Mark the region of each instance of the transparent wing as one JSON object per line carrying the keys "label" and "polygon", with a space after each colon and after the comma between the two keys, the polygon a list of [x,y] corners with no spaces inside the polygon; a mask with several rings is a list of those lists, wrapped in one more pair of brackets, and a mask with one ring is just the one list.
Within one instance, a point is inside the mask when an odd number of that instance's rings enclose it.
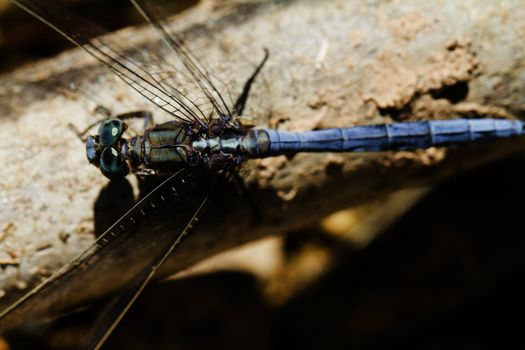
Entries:
{"label": "transparent wing", "polygon": [[[52,311],[56,312],[64,308],[65,299],[70,303],[75,300],[80,291],[93,289],[95,285],[114,285],[115,281],[106,276],[115,276],[114,270],[120,271],[120,278],[128,281],[151,265],[152,256],[163,256],[164,249],[174,240],[174,232],[178,233],[177,242],[185,235],[201,209],[216,180],[214,176],[207,173],[201,174],[191,174],[189,170],[183,169],[169,177],[135,205],[98,238],[95,243],[80,255],[6,309],[0,312],[0,332],[11,328],[27,320]],[[136,258],[133,267],[124,257],[132,254]],[[97,294],[92,290],[90,294]]]}
{"label": "transparent wing", "polygon": [[172,241],[152,261],[135,279],[128,289],[114,297],[112,299],[98,318],[95,326],[92,331],[84,340],[83,349],[99,349],[104,343],[148,284],[162,265],[168,258],[186,235],[190,232],[194,224],[198,219],[209,199],[207,194],[201,200],[200,204],[193,215],[188,222],[178,233],[174,235]]}
{"label": "transparent wing", "polygon": [[108,67],[119,77],[139,93],[165,111],[181,121],[189,123],[196,122],[203,124],[210,116],[210,104],[213,108],[212,112],[227,115],[228,111],[224,106],[220,106],[209,91],[202,89],[207,87],[196,80],[197,75],[193,72],[188,71],[190,66],[177,65],[175,60],[168,60],[165,56],[166,52],[159,52],[142,46],[142,50],[134,49],[123,49],[115,42],[103,36],[106,32],[94,24],[64,10],[45,0],[13,0],[13,2],[54,29],[69,40],[85,50],[99,61]]}
{"label": "transparent wing", "polygon": [[218,113],[220,117],[228,119],[232,117],[232,109],[231,99],[227,102],[226,97],[223,97],[217,86],[219,82],[213,78],[209,71],[197,58],[192,52],[189,47],[185,46],[183,40],[172,31],[169,31],[169,27],[165,25],[161,17],[153,9],[147,2],[140,0],[130,0],[139,12],[145,19],[149,23],[157,30],[165,44],[178,58],[191,76],[194,82],[196,82],[207,99],[211,104],[214,110]]}
{"label": "transparent wing", "polygon": [[[165,19],[171,11],[165,9],[166,4],[160,7],[158,1],[146,0],[130,0],[138,11],[144,18],[157,32],[168,51],[180,62],[189,76],[187,80],[194,85],[194,91],[199,91],[202,95],[196,99],[208,101],[208,109],[215,112],[210,116],[221,118],[225,123],[241,116],[253,81],[268,57],[268,51],[261,48],[260,59],[250,51],[249,55],[254,61],[248,59],[243,52],[242,45],[236,45],[226,38],[232,37],[226,32],[221,32],[221,37],[214,37],[214,34],[221,31],[220,21],[216,22],[212,21],[207,22],[208,30],[206,36],[214,39],[205,41],[207,58],[206,66],[199,59],[198,55],[203,48],[198,43],[200,38],[190,37],[182,37],[174,30],[171,22]],[[242,5],[237,7],[233,7],[229,13],[223,13],[221,19],[243,18]],[[233,67],[229,74],[224,74],[224,65],[227,61]],[[170,80],[170,74],[167,74],[167,80]],[[177,81],[170,84],[176,85]]]}

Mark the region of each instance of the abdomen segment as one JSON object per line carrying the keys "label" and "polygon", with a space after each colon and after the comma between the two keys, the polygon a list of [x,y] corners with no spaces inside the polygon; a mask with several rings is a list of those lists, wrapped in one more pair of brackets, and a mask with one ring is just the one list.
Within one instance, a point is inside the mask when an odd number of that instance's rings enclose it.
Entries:
{"label": "abdomen segment", "polygon": [[[447,146],[472,142],[480,140],[506,138],[524,134],[524,122],[516,120],[496,119],[486,118],[488,119],[459,119],[393,123],[389,124],[367,125],[348,128],[339,128],[299,132],[280,131],[271,129],[255,130],[247,137],[253,137],[250,153],[252,157],[258,157],[266,155],[289,154],[301,152],[369,152],[389,150],[411,150],[427,148],[433,146]],[[257,149],[253,149],[256,145]]]}

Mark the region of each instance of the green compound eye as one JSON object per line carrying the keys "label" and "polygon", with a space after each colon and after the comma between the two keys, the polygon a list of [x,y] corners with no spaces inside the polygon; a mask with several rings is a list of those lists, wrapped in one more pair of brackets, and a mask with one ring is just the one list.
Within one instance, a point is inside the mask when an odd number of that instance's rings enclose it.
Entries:
{"label": "green compound eye", "polygon": [[112,179],[117,179],[125,177],[128,173],[129,169],[127,165],[123,160],[121,156],[114,148],[110,147],[106,147],[103,151],[100,158],[99,167],[101,171],[107,178]]}
{"label": "green compound eye", "polygon": [[102,122],[99,128],[98,132],[100,143],[105,146],[111,146],[117,142],[121,136],[123,132],[123,124],[121,120],[117,119],[109,119]]}

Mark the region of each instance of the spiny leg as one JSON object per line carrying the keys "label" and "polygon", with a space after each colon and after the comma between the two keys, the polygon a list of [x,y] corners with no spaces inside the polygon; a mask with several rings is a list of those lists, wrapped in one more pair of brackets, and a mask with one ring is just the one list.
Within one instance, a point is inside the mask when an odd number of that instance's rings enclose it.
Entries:
{"label": "spiny leg", "polygon": [[102,105],[97,105],[93,111],[97,114],[103,115],[104,119],[99,119],[89,125],[81,131],[76,126],[71,123],[68,123],[68,128],[74,132],[80,139],[82,142],[86,142],[85,136],[90,129],[96,125],[101,123],[101,121],[105,120],[110,118],[112,113],[110,109]]}
{"label": "spiny leg", "polygon": [[[152,112],[141,110],[137,110],[139,111],[134,111],[120,114],[113,117],[113,118],[122,120],[133,119],[144,119],[144,123],[143,130],[151,129],[154,125]],[[138,134],[135,129],[130,129],[133,133]]]}
{"label": "spiny leg", "polygon": [[235,103],[234,107],[234,111],[239,118],[242,114],[248,98],[251,87],[257,76],[266,62],[269,56],[269,50],[264,47],[264,52],[265,54],[263,59],[252,74],[245,84],[242,92]]}
{"label": "spiny leg", "polygon": [[137,118],[138,119],[144,119],[144,130],[150,129],[154,126],[153,117],[152,113],[148,111],[140,110],[136,111],[134,111],[120,114],[114,117],[116,119],[124,120]]}
{"label": "spiny leg", "polygon": [[112,114],[111,110],[108,108],[102,105],[97,105],[94,110],[95,113],[100,114],[107,118],[110,118]]}
{"label": "spiny leg", "polygon": [[[151,128],[154,124],[153,120],[153,116],[151,112],[142,110],[137,110],[139,111],[135,111],[119,114],[111,118],[123,120],[135,118],[140,118],[144,119],[144,130]],[[83,142],[87,141],[85,137],[88,132],[92,128],[96,125],[110,118],[110,115],[106,115],[109,110],[102,106],[98,106],[96,110],[99,113],[105,115],[105,119],[100,119],[92,123],[85,128],[81,131],[76,128],[73,124],[69,123],[68,126]]]}

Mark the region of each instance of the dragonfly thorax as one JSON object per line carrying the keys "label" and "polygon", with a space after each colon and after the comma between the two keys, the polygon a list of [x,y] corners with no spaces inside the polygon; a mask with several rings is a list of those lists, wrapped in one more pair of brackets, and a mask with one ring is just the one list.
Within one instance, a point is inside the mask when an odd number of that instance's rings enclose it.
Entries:
{"label": "dragonfly thorax", "polygon": [[195,166],[218,169],[228,168],[240,164],[242,157],[240,153],[240,138],[237,132],[231,129],[219,136],[214,134],[211,129],[196,130],[192,126],[174,121],[170,121],[153,127],[145,131],[143,135],[134,136],[122,145],[121,153],[133,173],[142,175],[166,172],[170,172],[183,166]]}
{"label": "dragonfly thorax", "polygon": [[228,133],[220,136],[204,137],[200,137],[193,140],[191,144],[193,152],[197,154],[200,159],[200,162],[210,168],[221,169],[239,165],[243,159],[241,151],[241,139],[237,133]]}

